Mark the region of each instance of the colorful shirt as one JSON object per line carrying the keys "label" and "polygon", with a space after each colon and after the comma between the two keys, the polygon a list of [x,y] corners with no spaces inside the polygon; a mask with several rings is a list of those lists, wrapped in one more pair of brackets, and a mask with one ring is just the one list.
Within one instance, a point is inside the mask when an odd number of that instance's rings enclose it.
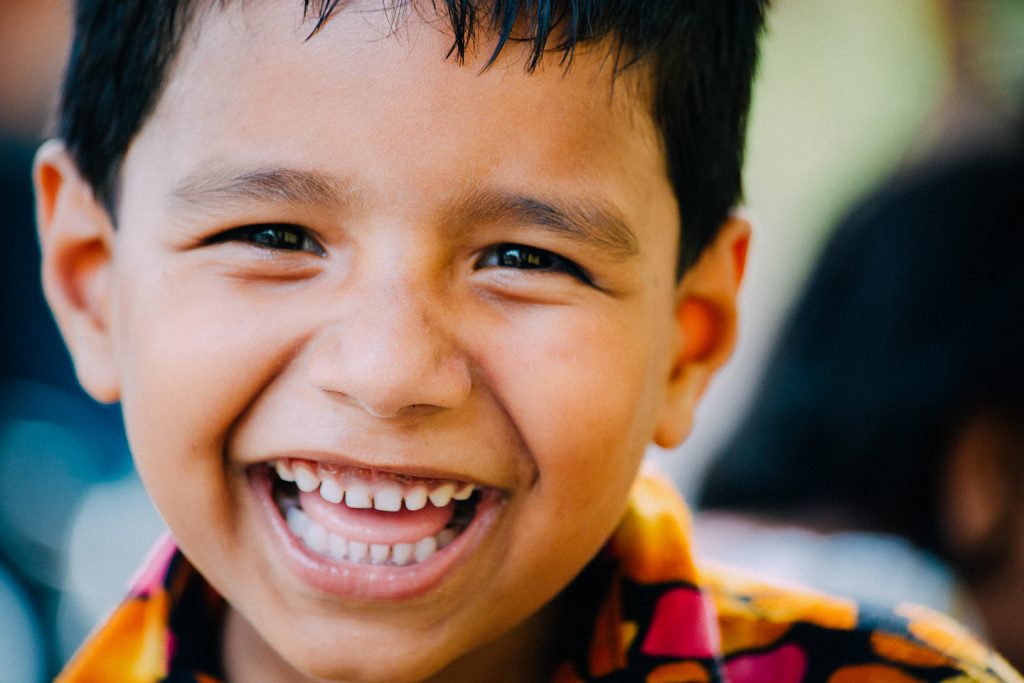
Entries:
{"label": "colorful shirt", "polygon": [[[606,547],[570,588],[580,611],[574,640],[567,642],[564,662],[554,675],[554,683],[604,682],[645,683],[796,683],[802,681],[907,683],[980,681],[1024,683],[1011,667],[957,624],[932,611],[908,605],[893,612],[877,610],[805,589],[769,585],[722,567],[696,567],[689,546],[689,515],[674,488],[658,476],[644,475],[637,480],[626,515]],[[59,677],[57,683],[152,683],[159,681],[214,683],[223,680],[220,652],[220,629],[226,605],[168,538],[157,547],[128,596],[88,640]]]}

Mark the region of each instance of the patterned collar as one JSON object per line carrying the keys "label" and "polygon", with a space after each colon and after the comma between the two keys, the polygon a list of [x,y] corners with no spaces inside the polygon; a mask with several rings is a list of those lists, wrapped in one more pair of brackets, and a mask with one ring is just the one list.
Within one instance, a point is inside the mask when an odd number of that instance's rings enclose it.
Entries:
{"label": "patterned collar", "polygon": [[[731,683],[829,681],[834,683],[942,681],[1024,682],[1008,665],[953,622],[922,608],[904,607],[891,614],[802,589],[779,589],[723,569],[699,572],[690,553],[689,514],[672,486],[656,475],[645,474],[637,479],[625,517],[604,550],[571,587],[579,611],[578,638],[567,645],[566,658],[553,677],[554,683],[615,682],[681,683],[721,681]],[[223,680],[219,637],[226,604],[167,538],[158,543],[126,598],[70,662],[56,683],[115,681],[126,683],[184,682],[217,683]]]}

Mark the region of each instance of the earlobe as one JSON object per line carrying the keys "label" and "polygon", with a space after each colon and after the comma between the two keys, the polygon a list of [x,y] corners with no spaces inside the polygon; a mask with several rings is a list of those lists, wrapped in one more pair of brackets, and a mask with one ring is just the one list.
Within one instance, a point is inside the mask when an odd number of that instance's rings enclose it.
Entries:
{"label": "earlobe", "polygon": [[730,357],[735,346],[737,331],[737,296],[745,268],[747,249],[750,237],[750,223],[739,216],[731,216],[722,227],[714,242],[707,247],[696,264],[685,274],[677,289],[676,312],[677,341],[673,354],[664,407],[654,435],[654,442],[666,449],[679,445],[689,433],[693,414],[706,387],[713,375]]}
{"label": "earlobe", "polygon": [[42,146],[36,156],[33,173],[36,195],[36,210],[42,258],[42,281],[45,295],[72,356],[79,381],[89,394],[100,402],[113,402],[119,399],[119,383],[112,345],[111,329],[112,277],[114,230],[110,217],[96,200],[89,184],[85,182],[63,144],[51,140]]}

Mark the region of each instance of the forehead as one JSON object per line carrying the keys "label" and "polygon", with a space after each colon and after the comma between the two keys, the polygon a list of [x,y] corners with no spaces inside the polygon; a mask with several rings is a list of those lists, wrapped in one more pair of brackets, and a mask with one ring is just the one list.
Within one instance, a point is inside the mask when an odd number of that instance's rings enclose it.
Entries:
{"label": "forehead", "polygon": [[613,202],[648,204],[652,192],[671,192],[658,133],[649,113],[645,69],[640,67],[615,75],[605,46],[582,47],[568,69],[553,53],[534,73],[527,73],[528,49],[512,42],[490,68],[484,68],[494,44],[484,38],[469,51],[465,65],[448,56],[452,42],[447,19],[428,6],[408,5],[399,16],[375,3],[347,3],[311,38],[312,23],[298,2],[213,3],[194,17],[155,113],[128,151],[126,174],[140,149],[159,160],[164,178],[225,164],[252,168],[281,165],[326,171],[393,194],[491,182],[532,184],[540,174],[549,186],[577,190],[584,185]]}

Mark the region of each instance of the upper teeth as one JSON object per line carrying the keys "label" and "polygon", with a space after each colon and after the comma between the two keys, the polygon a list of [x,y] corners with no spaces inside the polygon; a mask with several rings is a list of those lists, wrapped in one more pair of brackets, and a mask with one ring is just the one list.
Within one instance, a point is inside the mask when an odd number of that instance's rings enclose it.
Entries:
{"label": "upper teeth", "polygon": [[421,510],[429,500],[435,507],[444,507],[453,500],[464,501],[471,497],[476,488],[474,484],[451,481],[439,481],[428,483],[403,484],[395,480],[368,481],[348,472],[344,475],[317,467],[310,462],[282,460],[273,462],[275,471],[281,480],[294,483],[303,493],[317,491],[324,500],[336,504],[343,503],[351,508],[362,509],[372,508],[383,511],[398,512],[403,506],[410,511]]}

